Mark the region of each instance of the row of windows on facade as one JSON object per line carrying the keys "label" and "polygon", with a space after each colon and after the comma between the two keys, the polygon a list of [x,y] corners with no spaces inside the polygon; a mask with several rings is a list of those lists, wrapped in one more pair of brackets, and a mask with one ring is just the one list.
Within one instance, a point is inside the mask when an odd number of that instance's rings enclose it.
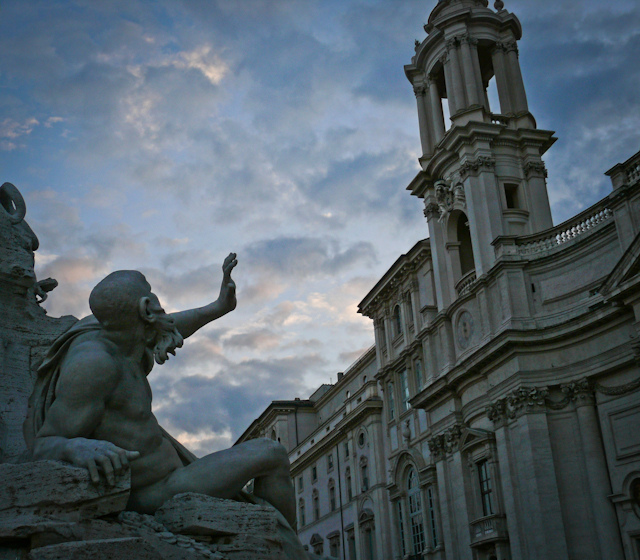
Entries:
{"label": "row of windows on facade", "polygon": [[[411,397],[411,390],[409,382],[409,372],[405,367],[398,375],[400,394],[401,413],[410,409],[409,401]],[[414,383],[415,383],[414,394],[420,391],[424,382],[422,359],[416,358],[413,363]],[[395,386],[393,380],[387,384],[387,390],[388,420],[393,420],[396,414],[395,395]]]}
{"label": "row of windows on facade", "polygon": [[[338,507],[337,498],[336,485],[334,479],[330,479],[327,486],[328,490],[330,512],[336,511]],[[366,492],[369,488],[369,478],[367,461],[365,459],[360,466],[360,484],[361,492]],[[314,488],[312,495],[313,519],[315,521],[319,520],[321,516],[319,493],[318,489]],[[346,467],[345,472],[345,483],[348,502],[354,498],[351,471],[350,467]],[[306,517],[305,500],[300,498],[298,504],[298,508],[300,527],[305,526],[307,522]],[[301,484],[302,477],[298,480]]]}
{"label": "row of windows on facade", "polygon": [[[332,452],[326,455],[326,467],[327,473],[332,472],[334,467],[334,456]],[[350,456],[350,451],[349,442],[343,442],[342,446],[343,450],[343,460],[346,461]],[[311,467],[311,478],[313,484],[318,481],[318,468],[316,464]],[[366,440],[365,434],[362,430],[358,436],[358,444],[360,448],[364,447]],[[304,490],[304,479],[303,475],[298,476],[297,487],[299,493]]]}
{"label": "row of windows on facade", "polygon": [[[367,526],[362,528],[362,541],[363,547],[361,550],[363,556],[362,560],[375,560],[374,528],[371,521]],[[354,528],[345,530],[347,544],[348,556],[345,556],[345,560],[359,560],[356,550]],[[340,558],[340,531],[335,531],[326,537],[329,542],[329,556],[335,558]],[[314,535],[310,543],[314,553],[319,556],[324,556],[324,540],[318,535]]]}
{"label": "row of windows on facade", "polygon": [[[436,496],[433,484],[428,486],[422,494],[415,468],[411,467],[407,473],[406,482],[406,496],[398,499],[395,504],[398,529],[398,534],[403,557],[407,555],[418,555],[424,553],[427,546],[432,550],[439,546]],[[478,481],[478,487],[483,516],[493,515],[495,511],[493,500],[492,485],[487,460],[482,460],[476,464]],[[423,497],[426,497],[426,517],[427,525],[425,531],[425,520],[423,502]]]}

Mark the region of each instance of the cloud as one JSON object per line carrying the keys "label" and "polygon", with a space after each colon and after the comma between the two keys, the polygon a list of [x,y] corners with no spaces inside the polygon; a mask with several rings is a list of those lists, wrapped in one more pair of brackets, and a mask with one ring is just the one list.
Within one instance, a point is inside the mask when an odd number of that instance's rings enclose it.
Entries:
{"label": "cloud", "polygon": [[376,251],[372,243],[363,241],[354,243],[342,252],[336,239],[326,238],[294,237],[279,237],[253,243],[245,248],[247,259],[256,267],[262,270],[274,272],[283,277],[303,278],[307,276],[320,274],[335,275],[347,269],[359,266],[369,266],[376,262]]}

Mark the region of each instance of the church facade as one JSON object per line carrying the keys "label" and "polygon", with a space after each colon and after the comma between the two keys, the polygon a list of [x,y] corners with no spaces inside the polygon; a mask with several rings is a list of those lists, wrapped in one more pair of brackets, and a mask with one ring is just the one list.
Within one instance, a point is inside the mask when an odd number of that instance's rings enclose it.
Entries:
{"label": "church facade", "polygon": [[[610,195],[563,224],[552,225],[543,155],[555,143],[553,132],[538,129],[528,106],[516,45],[522,34],[520,22],[497,0],[492,10],[486,0],[439,0],[425,27],[427,35],[404,70],[416,94],[422,153],[421,170],[406,189],[423,200],[430,235],[401,256],[360,303],[359,311],[374,322],[375,345],[333,385],[287,409],[273,403],[242,437],[285,437],[299,499],[299,531],[303,542],[319,553],[349,560],[432,559],[436,560],[640,559],[640,219],[640,152],[606,172],[613,184]],[[292,419],[308,415],[308,431],[292,440]],[[490,107],[487,89],[495,79],[500,107]],[[363,487],[361,464],[366,463],[367,485]],[[327,502],[316,515],[316,497]]]}

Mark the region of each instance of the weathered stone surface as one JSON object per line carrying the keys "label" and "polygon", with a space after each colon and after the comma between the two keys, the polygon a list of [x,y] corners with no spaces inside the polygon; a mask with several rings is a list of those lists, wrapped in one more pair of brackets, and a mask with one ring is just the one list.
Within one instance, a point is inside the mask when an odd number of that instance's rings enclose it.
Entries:
{"label": "weathered stone surface", "polygon": [[214,498],[202,494],[190,493],[184,493],[176,496],[164,504],[155,514],[156,519],[174,532],[195,535],[221,536],[242,534],[277,540],[277,515],[272,508],[252,504]]}
{"label": "weathered stone surface", "polygon": [[0,464],[0,479],[3,483],[0,487],[0,519],[5,519],[0,525],[0,536],[6,527],[16,527],[33,516],[63,520],[88,519],[122,511],[126,507],[130,489],[130,472],[125,473],[117,479],[115,486],[109,487],[103,480],[98,484],[92,483],[86,470],[55,461],[39,461],[21,464]]}
{"label": "weathered stone surface", "polygon": [[110,539],[64,543],[46,546],[34,549],[27,556],[28,560],[134,560],[157,560],[163,558],[158,552],[142,538],[128,537],[129,538]]}

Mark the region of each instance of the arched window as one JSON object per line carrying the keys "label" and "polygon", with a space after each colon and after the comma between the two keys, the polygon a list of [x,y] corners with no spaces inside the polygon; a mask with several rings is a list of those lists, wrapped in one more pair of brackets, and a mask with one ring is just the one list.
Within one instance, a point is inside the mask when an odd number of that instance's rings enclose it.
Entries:
{"label": "arched window", "polygon": [[407,482],[407,494],[409,506],[409,518],[411,534],[411,543],[414,555],[421,554],[424,549],[425,543],[421,495],[417,473],[412,466],[408,473]]}
{"label": "arched window", "polygon": [[298,503],[299,519],[300,527],[304,527],[306,523],[305,514],[305,504],[304,499],[301,498]]}
{"label": "arched window", "polygon": [[313,508],[314,520],[316,521],[318,520],[320,516],[319,497],[318,490],[316,489],[315,488],[312,494]]}
{"label": "arched window", "polygon": [[397,336],[401,335],[403,331],[402,326],[402,319],[400,305],[395,305],[393,313],[394,328],[395,330],[394,335]]}
{"label": "arched window", "polygon": [[333,479],[330,479],[328,485],[329,495],[330,507],[330,511],[335,511],[336,507],[336,497],[335,484]]}
{"label": "arched window", "polygon": [[272,429],[271,434],[271,439],[275,441],[276,439],[276,433],[275,429]]}

